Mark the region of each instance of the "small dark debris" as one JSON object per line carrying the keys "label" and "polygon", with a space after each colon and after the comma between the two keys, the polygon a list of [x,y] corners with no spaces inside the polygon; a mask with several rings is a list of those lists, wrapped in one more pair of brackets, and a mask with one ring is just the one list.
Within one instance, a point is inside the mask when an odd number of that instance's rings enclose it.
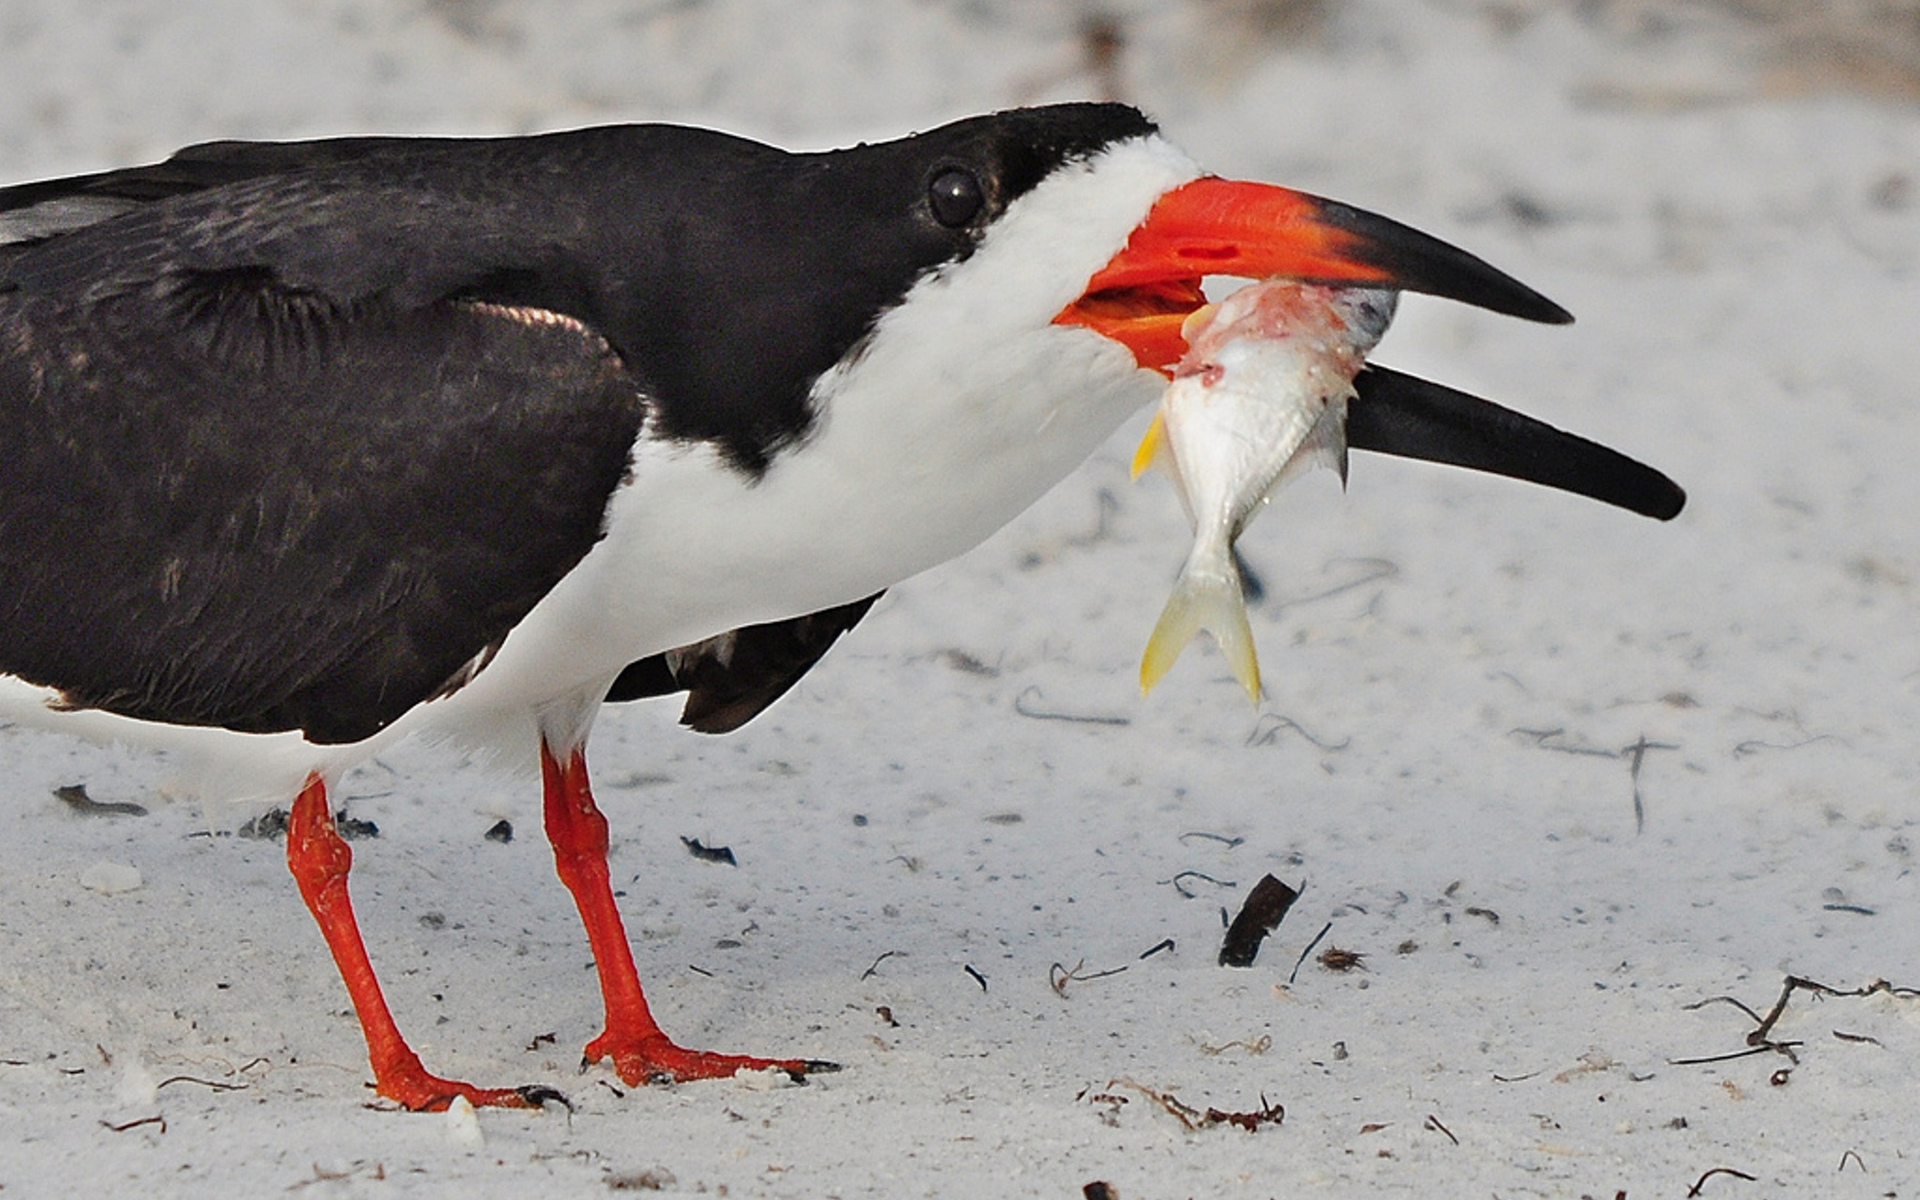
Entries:
{"label": "small dark debris", "polygon": [[984,818],[985,823],[1000,825],[1012,825],[1024,822],[1024,815],[1015,811],[1006,811],[989,815]]}
{"label": "small dark debris", "polygon": [[544,1046],[556,1045],[557,1035],[553,1031],[533,1036],[526,1048],[529,1052],[535,1051]]}
{"label": "small dark debris", "polygon": [[379,837],[379,829],[375,822],[351,818],[344,809],[336,813],[334,821],[337,834],[345,841],[369,840]]}
{"label": "small dark debris", "polygon": [[1220,1055],[1231,1049],[1241,1050],[1251,1055],[1262,1055],[1272,1048],[1272,1036],[1264,1035],[1252,1040],[1240,1039],[1215,1046],[1203,1044],[1199,1047],[1201,1052],[1211,1057]]}
{"label": "small dark debris", "polygon": [[148,810],[139,804],[128,802],[103,802],[92,800],[84,784],[56,787],[53,794],[73,811],[83,816],[107,816],[120,815],[140,817],[148,815]]}
{"label": "small dark debris", "polygon": [[606,1184],[610,1190],[620,1191],[627,1190],[664,1191],[675,1186],[677,1179],[668,1169],[656,1167],[634,1172],[612,1174],[606,1177]]}
{"label": "small dark debris", "polygon": [[1502,196],[1499,203],[1504,215],[1519,227],[1526,229],[1540,229],[1552,224],[1558,219],[1556,214],[1538,199],[1515,190]]}
{"label": "small dark debris", "polygon": [[863,981],[875,975],[881,963],[899,953],[898,951],[890,950],[880,954],[859,978]]}
{"label": "small dark debris", "polygon": [[1459,1139],[1435,1116],[1430,1114],[1426,1119],[1426,1126],[1444,1134],[1454,1145],[1459,1146]]}
{"label": "small dark debris", "polygon": [[1694,1198],[1702,1195],[1702,1189],[1707,1180],[1717,1174],[1724,1174],[1750,1182],[1757,1181],[1757,1177],[1735,1169],[1723,1167],[1717,1167],[1704,1172],[1695,1183],[1691,1186],[1686,1194],[1687,1198]]}
{"label": "small dark debris", "polygon": [[1166,938],[1141,954],[1139,958],[1144,960],[1162,952],[1169,952],[1174,951],[1176,947],[1174,939]]}
{"label": "small dark debris", "polygon": [[1770,1085],[1776,1087],[1784,1086],[1789,1082],[1791,1074],[1791,1068],[1780,1068],[1771,1074],[1769,1078]]}
{"label": "small dark debris", "polygon": [[1396,946],[1395,953],[1403,956],[1412,954],[1418,951],[1419,947],[1418,943],[1412,939],[1406,939]]}
{"label": "small dark debris", "polygon": [[895,1018],[891,1006],[881,1005],[876,1007],[875,1012],[878,1017],[890,1027],[899,1028],[900,1024]]}
{"label": "small dark debris", "polygon": [[235,1084],[189,1076],[180,1075],[170,1077],[155,1084],[155,1092],[176,1083],[190,1083],[205,1087],[214,1091],[231,1091],[246,1090],[248,1085],[244,1083]]}
{"label": "small dark debris", "polygon": [[1184,884],[1187,879],[1198,879],[1222,888],[1236,888],[1238,882],[1221,880],[1195,870],[1182,870],[1165,883],[1170,883],[1183,898],[1192,899],[1197,895]]}
{"label": "small dark debris", "polygon": [[1033,697],[1036,701],[1044,700],[1044,695],[1038,686],[1029,686],[1016,697],[1013,704],[1014,709],[1019,715],[1033,719],[1111,726],[1128,726],[1131,722],[1129,717],[1073,713],[1033,708],[1028,703],[1028,697]]}
{"label": "small dark debris", "polygon": [[1291,986],[1297,979],[1300,970],[1313,951],[1332,929],[1333,922],[1329,919],[1301,952],[1288,978],[1288,985]]}
{"label": "small dark debris", "polygon": [[1500,915],[1495,911],[1484,907],[1470,906],[1464,909],[1466,915],[1481,917],[1487,920],[1491,925],[1498,926],[1500,922]]}
{"label": "small dark debris", "polygon": [[116,1124],[103,1120],[99,1123],[105,1128],[117,1133],[148,1125],[157,1125],[160,1133],[164,1134],[168,1131],[164,1116],[156,1115],[130,1121],[122,1124]]}
{"label": "small dark debris", "polygon": [[1319,750],[1333,752],[1345,750],[1351,743],[1351,737],[1343,738],[1336,742],[1318,736],[1294,719],[1277,713],[1265,713],[1260,717],[1245,743],[1248,747],[1263,747],[1277,744],[1282,733],[1290,729]]}
{"label": "small dark debris", "polygon": [[1853,1043],[1869,1044],[1877,1046],[1884,1045],[1878,1039],[1868,1035],[1857,1034],[1836,1030],[1832,1031],[1835,1038],[1842,1041]]}
{"label": "small dark debris", "polygon": [[1184,844],[1190,839],[1201,839],[1219,842],[1229,849],[1234,848],[1244,843],[1245,839],[1237,836],[1229,836],[1203,831],[1190,831],[1181,835],[1176,839]]}
{"label": "small dark debris", "polygon": [[1129,1079],[1109,1081],[1103,1093],[1090,1097],[1096,1103],[1125,1104],[1125,1098],[1112,1092],[1117,1087],[1128,1088],[1151,1100],[1176,1119],[1191,1133],[1213,1125],[1231,1125],[1253,1133],[1266,1124],[1278,1125],[1283,1122],[1285,1113],[1283,1105],[1268,1102],[1263,1094],[1260,1098],[1260,1108],[1246,1112],[1233,1112],[1210,1107],[1203,1111],[1184,1102],[1170,1092],[1163,1092]]}
{"label": "small dark debris", "polygon": [[250,840],[278,840],[286,835],[291,815],[287,809],[275,807],[243,823],[236,831],[236,836]]}
{"label": "small dark debris", "polygon": [[437,912],[429,912],[422,915],[417,919],[420,926],[428,930],[435,931],[443,930],[448,923],[444,914]]}
{"label": "small dark debris", "polygon": [[1365,953],[1330,946],[1317,959],[1321,966],[1327,970],[1342,973],[1364,968]]}
{"label": "small dark debris", "polygon": [[869,825],[869,818],[864,814],[854,814],[852,818],[852,822],[855,827],[865,827]]}
{"label": "small dark debris", "polygon": [[1210,1106],[1205,1112],[1205,1123],[1229,1124],[1250,1132],[1257,1131],[1262,1124],[1280,1125],[1284,1119],[1284,1106],[1277,1103],[1269,1104],[1263,1094],[1260,1098],[1260,1108],[1250,1112],[1228,1112]]}
{"label": "small dark debris", "polygon": [[684,837],[680,839],[695,858],[707,862],[720,862],[732,866],[738,865],[731,848],[726,846],[712,847],[705,846],[699,839]]}
{"label": "small dark debris", "polygon": [[988,983],[986,977],[969,964],[964,966],[965,972],[976,981],[984,993],[988,991]]}
{"label": "small dark debris", "polygon": [[1087,1200],[1119,1200],[1119,1192],[1110,1184],[1103,1181],[1094,1181],[1086,1184],[1083,1188],[1083,1197]]}
{"label": "small dark debris", "polygon": [[726,950],[740,948],[743,944],[740,940],[733,938],[722,938],[716,940],[713,945],[715,949]]}
{"label": "small dark debris", "polygon": [[943,652],[941,657],[948,666],[963,673],[980,677],[991,678],[1000,676],[999,670],[966,651],[955,648]]}
{"label": "small dark debris", "polygon": [[1223,966],[1246,968],[1253,966],[1262,942],[1280,923],[1300,893],[1268,873],[1254,886],[1240,910],[1231,923],[1224,938],[1218,961]]}
{"label": "small dark debris", "polygon": [[1068,985],[1072,983],[1096,980],[1119,974],[1127,970],[1125,966],[1083,974],[1084,960],[1080,960],[1074,968],[1069,969],[1057,962],[1051,965],[1049,973],[1049,982],[1056,995],[1066,999]]}
{"label": "small dark debris", "polygon": [[502,844],[510,843],[514,836],[514,830],[510,821],[504,818],[499,820],[485,832],[484,836],[486,840]]}

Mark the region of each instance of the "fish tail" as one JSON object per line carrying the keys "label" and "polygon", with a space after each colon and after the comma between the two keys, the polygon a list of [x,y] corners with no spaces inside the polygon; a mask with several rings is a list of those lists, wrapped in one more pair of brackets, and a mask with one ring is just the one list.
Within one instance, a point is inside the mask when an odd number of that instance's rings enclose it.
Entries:
{"label": "fish tail", "polygon": [[1203,630],[1211,635],[1235,676],[1256,706],[1262,692],[1255,647],[1238,575],[1233,570],[1197,572],[1183,571],[1148,641],[1141,664],[1142,694],[1148,693],[1164,678],[1187,645]]}

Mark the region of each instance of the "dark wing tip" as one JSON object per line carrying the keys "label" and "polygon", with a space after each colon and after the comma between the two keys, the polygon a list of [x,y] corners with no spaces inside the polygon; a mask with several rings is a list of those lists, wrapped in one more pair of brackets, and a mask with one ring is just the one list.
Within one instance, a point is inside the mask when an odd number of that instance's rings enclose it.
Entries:
{"label": "dark wing tip", "polygon": [[1568,324],[1574,320],[1571,312],[1471,253],[1399,222],[1337,201],[1323,201],[1319,219],[1356,236],[1356,244],[1347,250],[1353,256],[1392,275],[1398,288],[1439,296],[1522,319],[1551,324]]}
{"label": "dark wing tip", "polygon": [[1665,474],[1606,447],[1463,392],[1370,364],[1355,378],[1356,397],[1349,407],[1347,434],[1350,447],[1452,465],[1531,482],[1585,496],[1663,521],[1675,517],[1685,506],[1686,492]]}

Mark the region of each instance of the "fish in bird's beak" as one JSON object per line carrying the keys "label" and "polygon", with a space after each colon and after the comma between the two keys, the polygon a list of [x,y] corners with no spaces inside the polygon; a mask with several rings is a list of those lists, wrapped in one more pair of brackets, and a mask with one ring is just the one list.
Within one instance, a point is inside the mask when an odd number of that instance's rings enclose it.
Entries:
{"label": "fish in bird's beak", "polygon": [[1207,302],[1200,287],[1206,276],[1235,276],[1248,279],[1286,278],[1316,284],[1371,287],[1429,293],[1530,320],[1565,324],[1573,319],[1564,309],[1473,255],[1395,221],[1344,204],[1273,185],[1206,176],[1162,194],[1120,252],[1090,280],[1082,296],[1055,318],[1056,323],[1083,325],[1129,347],[1140,366],[1168,373],[1187,348],[1180,329],[1187,316]]}
{"label": "fish in bird's beak", "polygon": [[[1054,318],[1055,324],[1084,326],[1128,347],[1139,365],[1169,376],[1189,348],[1181,327],[1206,301],[1201,282],[1212,275],[1427,293],[1529,320],[1563,325],[1573,319],[1565,309],[1473,255],[1400,223],[1335,201],[1268,184],[1205,176],[1163,193],[1120,251],[1090,279],[1082,295]],[[1580,494],[1664,521],[1683,508],[1686,495],[1669,477],[1624,455],[1471,395],[1378,366],[1367,366],[1354,381],[1358,393],[1348,409],[1347,443],[1351,448],[1466,467]]]}

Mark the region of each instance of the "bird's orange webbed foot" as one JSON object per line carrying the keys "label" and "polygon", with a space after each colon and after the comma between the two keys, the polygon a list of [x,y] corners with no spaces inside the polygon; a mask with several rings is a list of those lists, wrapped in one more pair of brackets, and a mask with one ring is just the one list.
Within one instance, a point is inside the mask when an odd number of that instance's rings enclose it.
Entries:
{"label": "bird's orange webbed foot", "polygon": [[434,1076],[416,1064],[411,1068],[376,1073],[375,1091],[383,1098],[413,1112],[444,1112],[456,1098],[464,1098],[475,1107],[491,1107],[539,1109],[549,1102],[557,1102],[571,1109],[571,1105],[563,1094],[555,1089],[534,1085],[512,1088],[482,1088],[465,1082]]}
{"label": "bird's orange webbed foot", "polygon": [[584,1064],[610,1060],[618,1076],[630,1086],[732,1077],[738,1070],[757,1071],[773,1069],[785,1072],[793,1081],[804,1083],[808,1075],[839,1071],[839,1064],[820,1060],[764,1058],[685,1049],[658,1032],[647,1035],[627,1035],[610,1030],[587,1044]]}
{"label": "bird's orange webbed foot", "polygon": [[585,1064],[611,1060],[618,1076],[630,1086],[729,1077],[741,1070],[779,1069],[802,1083],[808,1075],[838,1070],[837,1063],[803,1059],[773,1059],[690,1050],[673,1043],[655,1022],[638,979],[636,967],[612,891],[607,863],[608,827],[591,794],[583,750],[577,747],[558,755],[542,741],[545,827],[554,850],[558,874],[575,899],[592,947],[602,987],[606,1016],[605,1031],[586,1046]]}
{"label": "bird's orange webbed foot", "polygon": [[436,1076],[426,1070],[395,1024],[376,978],[355,918],[347,886],[353,854],[336,830],[322,778],[314,774],[297,797],[289,817],[287,844],[288,866],[335,959],[365,1033],[376,1093],[410,1111],[442,1111],[461,1096],[477,1107],[539,1108],[549,1101],[567,1102],[562,1093],[547,1087],[485,1088]]}

